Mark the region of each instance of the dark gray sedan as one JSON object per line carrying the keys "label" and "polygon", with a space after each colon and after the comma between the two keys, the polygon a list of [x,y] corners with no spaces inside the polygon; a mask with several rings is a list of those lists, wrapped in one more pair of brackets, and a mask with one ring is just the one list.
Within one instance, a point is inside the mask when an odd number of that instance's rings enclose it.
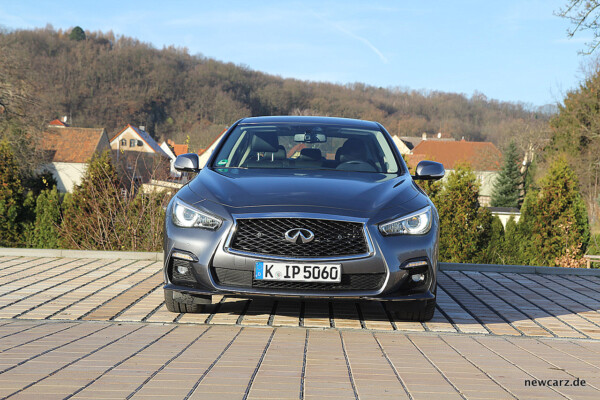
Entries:
{"label": "dark gray sedan", "polygon": [[367,300],[384,301],[388,310],[407,320],[424,321],[431,319],[435,309],[439,227],[439,219],[434,205],[414,181],[418,179],[438,179],[444,176],[444,167],[438,163],[422,160],[412,177],[388,132],[377,122],[325,117],[258,117],[239,120],[225,133],[204,168],[200,169],[199,158],[195,153],[178,156],[174,166],[179,170],[198,172],[197,176],[177,193],[168,206],[165,224],[164,257],[165,300],[167,308],[174,312],[197,312],[217,294],[250,297],[266,296],[332,300]]}

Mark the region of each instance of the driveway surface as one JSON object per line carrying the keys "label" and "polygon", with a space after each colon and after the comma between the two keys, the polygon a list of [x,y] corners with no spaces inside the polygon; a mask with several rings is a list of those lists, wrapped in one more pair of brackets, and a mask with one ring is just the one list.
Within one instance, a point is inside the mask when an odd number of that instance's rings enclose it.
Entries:
{"label": "driveway surface", "polygon": [[202,314],[170,314],[163,305],[161,262],[123,259],[64,258],[0,256],[0,398],[127,398],[336,399],[429,399],[600,398],[600,277],[444,270],[439,277],[438,306],[434,319],[426,323],[398,321],[378,302],[306,302],[220,298]]}

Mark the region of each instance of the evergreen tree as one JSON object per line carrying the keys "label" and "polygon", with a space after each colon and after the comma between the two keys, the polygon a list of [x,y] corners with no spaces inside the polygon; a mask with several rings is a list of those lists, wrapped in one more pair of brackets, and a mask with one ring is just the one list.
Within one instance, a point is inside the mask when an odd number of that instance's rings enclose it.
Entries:
{"label": "evergreen tree", "polygon": [[479,183],[472,169],[468,166],[457,166],[455,170],[450,174],[441,191],[436,197],[437,207],[440,217],[440,259],[449,262],[476,262],[482,257],[482,253],[487,248],[490,238],[490,231],[492,220],[491,212],[479,205]]}
{"label": "evergreen tree", "polygon": [[0,142],[0,246],[6,246],[13,247],[21,243],[20,227],[19,223],[20,219],[23,192],[23,188],[19,177],[19,171],[11,148],[7,140]]}
{"label": "evergreen tree", "polygon": [[505,231],[499,216],[492,217],[490,228],[490,239],[486,251],[482,254],[481,261],[482,263],[491,264],[505,264],[506,260],[505,253]]}
{"label": "evergreen tree", "polygon": [[551,266],[559,264],[558,259],[566,256],[574,261],[580,260],[586,249],[590,234],[586,208],[578,188],[578,180],[575,174],[564,157],[558,157],[551,166],[546,176],[541,180],[539,191],[530,191],[526,197],[522,209],[522,215],[519,224],[522,261],[532,265],[546,265]]}
{"label": "evergreen tree", "polygon": [[529,165],[527,169],[523,178],[523,192],[526,197],[530,190],[537,190],[537,185],[535,181],[535,177],[538,169],[536,159],[534,159]]}
{"label": "evergreen tree", "polygon": [[55,186],[50,190],[46,189],[41,192],[37,199],[35,213],[36,214],[32,245],[37,248],[58,248],[58,234],[60,222],[60,206],[59,195]]}
{"label": "evergreen tree", "polygon": [[81,27],[77,26],[76,27],[72,29],[71,33],[69,35],[69,39],[77,41],[85,40],[87,38],[86,37],[85,33]]}
{"label": "evergreen tree", "polygon": [[492,195],[491,204],[494,207],[518,207],[521,188],[521,175],[518,168],[518,159],[517,148],[514,142],[511,142],[505,153],[504,164],[499,174],[495,183]]}
{"label": "evergreen tree", "polygon": [[518,225],[514,218],[511,216],[506,225],[504,232],[502,264],[509,265],[519,265],[524,263],[522,254],[521,253],[521,238]]}
{"label": "evergreen tree", "polygon": [[418,184],[421,188],[427,195],[433,203],[437,206],[437,198],[441,191],[443,187],[443,181],[441,180],[433,181],[435,180],[425,180],[421,181],[418,181]]}
{"label": "evergreen tree", "polygon": [[33,247],[34,235],[34,223],[36,218],[35,214],[36,202],[36,198],[32,190],[28,190],[24,198],[19,220],[19,225],[21,232],[21,241],[20,246],[25,247]]}

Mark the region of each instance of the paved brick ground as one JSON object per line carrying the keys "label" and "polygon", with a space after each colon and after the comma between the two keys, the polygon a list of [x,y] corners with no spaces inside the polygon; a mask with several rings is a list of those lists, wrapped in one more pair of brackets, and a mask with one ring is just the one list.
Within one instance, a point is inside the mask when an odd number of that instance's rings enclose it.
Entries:
{"label": "paved brick ground", "polygon": [[136,322],[224,325],[357,329],[383,331],[461,333],[491,335],[600,339],[600,277],[559,276],[505,273],[445,271],[440,273],[437,310],[433,320],[424,324],[399,321],[378,302],[316,302],[252,300],[215,296],[213,305],[207,307],[204,313],[181,315],[168,312],[163,303],[161,262],[125,260],[15,257],[0,257],[0,318]]}
{"label": "paved brick ground", "polygon": [[[457,334],[407,333],[360,330],[314,329],[171,324],[5,320],[0,327],[0,398],[85,399],[172,398],[185,399],[516,399],[598,399],[600,395],[600,342],[587,339],[566,339]],[[586,386],[538,387],[526,386],[526,380],[564,380],[572,383],[577,378],[586,380]]]}
{"label": "paved brick ground", "polygon": [[[600,278],[506,273],[445,271],[440,274],[438,308],[432,321],[422,324],[397,320],[377,302],[352,303],[255,300],[220,298],[202,314],[172,314],[164,309],[159,262],[127,260],[18,257],[0,257],[0,398],[149,398],[153,397],[207,399],[328,398],[461,399],[490,398],[600,398]],[[586,379],[586,386],[538,387],[526,386],[526,379],[570,380]]]}

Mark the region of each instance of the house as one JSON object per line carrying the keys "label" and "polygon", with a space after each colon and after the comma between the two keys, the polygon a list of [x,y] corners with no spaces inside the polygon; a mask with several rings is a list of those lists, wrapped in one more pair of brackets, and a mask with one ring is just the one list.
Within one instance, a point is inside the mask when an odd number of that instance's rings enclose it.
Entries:
{"label": "house", "polygon": [[152,137],[145,131],[143,126],[136,127],[129,124],[110,139],[110,147],[116,153],[115,158],[117,166],[124,175],[128,177],[136,185],[147,182],[152,178],[166,178],[169,173],[168,164],[170,161],[170,157]]}
{"label": "house", "polygon": [[56,119],[49,122],[48,127],[60,127],[62,128],[70,126],[65,122],[67,121],[67,117],[66,116],[61,119],[63,120]]}
{"label": "house", "polygon": [[176,156],[183,154],[189,153],[189,145],[187,144],[178,144],[171,140],[167,140],[167,144],[173,148],[173,152],[174,152]]}
{"label": "house", "polygon": [[435,135],[429,137],[427,133],[424,133],[419,137],[399,136],[395,135],[391,137],[402,155],[412,154],[413,149],[419,144],[423,141],[427,140],[432,141],[455,141],[455,139],[448,134],[439,132]]}
{"label": "house", "polygon": [[206,164],[209,158],[219,143],[221,139],[227,130],[229,128],[225,128],[213,141],[209,146],[207,146],[205,150],[201,153],[200,152],[199,163],[200,168],[203,168]]}
{"label": "house", "polygon": [[463,140],[459,141],[444,141],[424,140],[414,147],[411,154],[407,156],[411,167],[415,167],[419,161],[425,159],[439,162],[443,164],[447,171],[447,176],[459,163],[468,163],[474,170],[481,184],[479,201],[484,207],[490,204],[493,187],[502,163],[502,154],[494,144],[490,142],[472,142]]}
{"label": "house", "polygon": [[175,170],[174,164],[176,157],[182,154],[188,153],[188,144],[177,144],[170,139],[161,143],[160,148],[169,156],[170,160],[170,176],[173,178],[182,178],[182,172]]}
{"label": "house", "polygon": [[401,138],[396,135],[392,136],[392,138],[394,143],[398,149],[401,155],[406,155],[411,153],[412,147],[413,146],[409,147],[409,143],[407,143],[401,139]]}
{"label": "house", "polygon": [[521,214],[518,208],[508,207],[487,207],[491,212],[493,216],[498,216],[505,229],[508,221],[512,218],[515,222],[519,222]]}
{"label": "house", "polygon": [[76,128],[63,125],[51,125],[43,134],[41,145],[45,158],[42,169],[51,172],[57,183],[57,189],[62,192],[72,192],[74,186],[80,184],[87,168],[87,163],[95,153],[100,153],[110,148],[109,140],[104,128]]}
{"label": "house", "polygon": [[111,138],[110,145],[113,150],[124,151],[132,151],[157,155],[163,157],[168,157],[168,156],[153,138],[145,131],[143,126],[138,128],[128,124],[127,126]]}

